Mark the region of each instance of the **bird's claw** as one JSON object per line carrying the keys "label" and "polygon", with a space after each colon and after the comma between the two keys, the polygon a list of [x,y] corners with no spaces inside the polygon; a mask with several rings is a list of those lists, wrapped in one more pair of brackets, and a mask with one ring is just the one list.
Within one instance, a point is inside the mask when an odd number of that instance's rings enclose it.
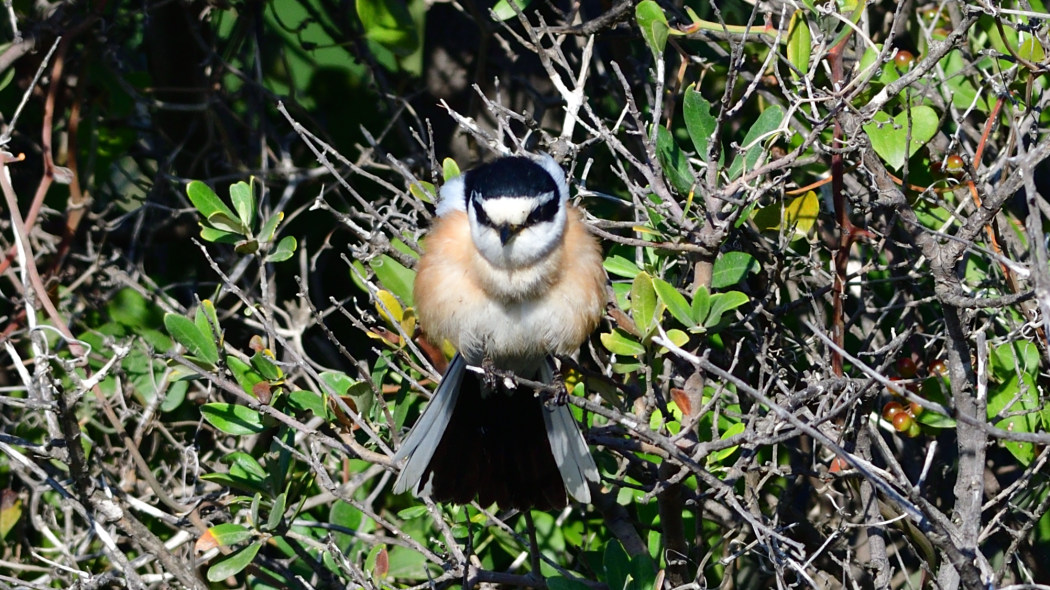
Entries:
{"label": "bird's claw", "polygon": [[492,360],[486,357],[482,362],[481,367],[483,370],[482,379],[485,387],[492,391],[500,389],[513,389],[515,384],[513,372],[497,368]]}
{"label": "bird's claw", "polygon": [[539,392],[546,406],[565,406],[568,402],[568,391],[564,380],[560,374],[555,374],[551,383],[547,385]]}

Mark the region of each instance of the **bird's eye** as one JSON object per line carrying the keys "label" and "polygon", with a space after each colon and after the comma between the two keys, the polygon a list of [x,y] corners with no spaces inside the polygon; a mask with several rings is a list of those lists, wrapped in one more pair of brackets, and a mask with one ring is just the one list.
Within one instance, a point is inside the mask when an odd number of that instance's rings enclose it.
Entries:
{"label": "bird's eye", "polygon": [[553,196],[532,210],[523,225],[527,227],[539,223],[552,220],[557,213],[560,206],[560,200],[554,196]]}
{"label": "bird's eye", "polygon": [[475,191],[471,196],[471,206],[475,213],[475,216],[479,224],[491,227],[494,227],[490,219],[481,203],[481,194]]}

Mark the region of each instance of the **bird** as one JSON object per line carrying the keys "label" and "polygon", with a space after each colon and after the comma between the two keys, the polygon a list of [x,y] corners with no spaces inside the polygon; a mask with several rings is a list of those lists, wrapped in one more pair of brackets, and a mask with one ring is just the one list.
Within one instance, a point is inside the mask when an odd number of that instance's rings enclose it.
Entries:
{"label": "bird", "polygon": [[[434,223],[425,238],[414,284],[415,313],[427,341],[439,345],[447,340],[457,350],[432,398],[394,456],[395,465],[407,458],[392,491],[430,497],[435,501],[509,508],[546,510],[564,508],[569,497],[586,505],[591,499],[588,482],[599,482],[599,471],[563,395],[559,403],[537,395],[534,388],[515,385],[509,375],[550,384],[555,382],[552,357],[573,355],[598,325],[605,309],[607,281],[599,243],[584,223],[580,210],[568,202],[569,190],[564,170],[549,154],[504,156],[478,166],[446,182],[441,189]],[[468,366],[490,368],[486,374],[468,370]]]}

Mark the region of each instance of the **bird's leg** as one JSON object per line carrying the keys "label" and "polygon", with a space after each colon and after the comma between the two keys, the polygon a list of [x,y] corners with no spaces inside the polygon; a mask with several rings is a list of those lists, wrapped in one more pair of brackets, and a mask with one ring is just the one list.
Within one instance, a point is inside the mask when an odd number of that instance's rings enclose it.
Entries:
{"label": "bird's leg", "polygon": [[543,400],[545,405],[562,406],[568,404],[568,391],[564,379],[559,371],[555,371],[551,383],[545,385],[538,393]]}
{"label": "bird's leg", "polygon": [[489,391],[506,390],[514,389],[516,382],[516,377],[512,371],[497,368],[491,358],[485,357],[482,362],[481,367],[483,371],[482,378],[483,384]]}

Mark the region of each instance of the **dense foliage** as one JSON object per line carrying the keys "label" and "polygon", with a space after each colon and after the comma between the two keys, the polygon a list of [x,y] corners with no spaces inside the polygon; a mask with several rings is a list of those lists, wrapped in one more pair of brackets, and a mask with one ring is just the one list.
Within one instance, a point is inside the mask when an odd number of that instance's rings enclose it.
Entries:
{"label": "dense foliage", "polygon": [[[355,0],[6,3],[0,19],[1,209],[3,353],[0,398],[0,587],[235,587],[272,588],[518,586],[562,589],[750,587],[979,588],[1050,582],[1050,390],[1050,333],[1048,17],[1042,0],[617,2]],[[394,450],[425,404],[451,351],[422,339],[413,309],[412,280],[440,184],[480,160],[525,151],[551,153],[568,169],[574,197],[603,246],[611,300],[600,330],[560,371],[603,476],[592,505],[525,514],[489,506],[448,506],[392,493]]]}

